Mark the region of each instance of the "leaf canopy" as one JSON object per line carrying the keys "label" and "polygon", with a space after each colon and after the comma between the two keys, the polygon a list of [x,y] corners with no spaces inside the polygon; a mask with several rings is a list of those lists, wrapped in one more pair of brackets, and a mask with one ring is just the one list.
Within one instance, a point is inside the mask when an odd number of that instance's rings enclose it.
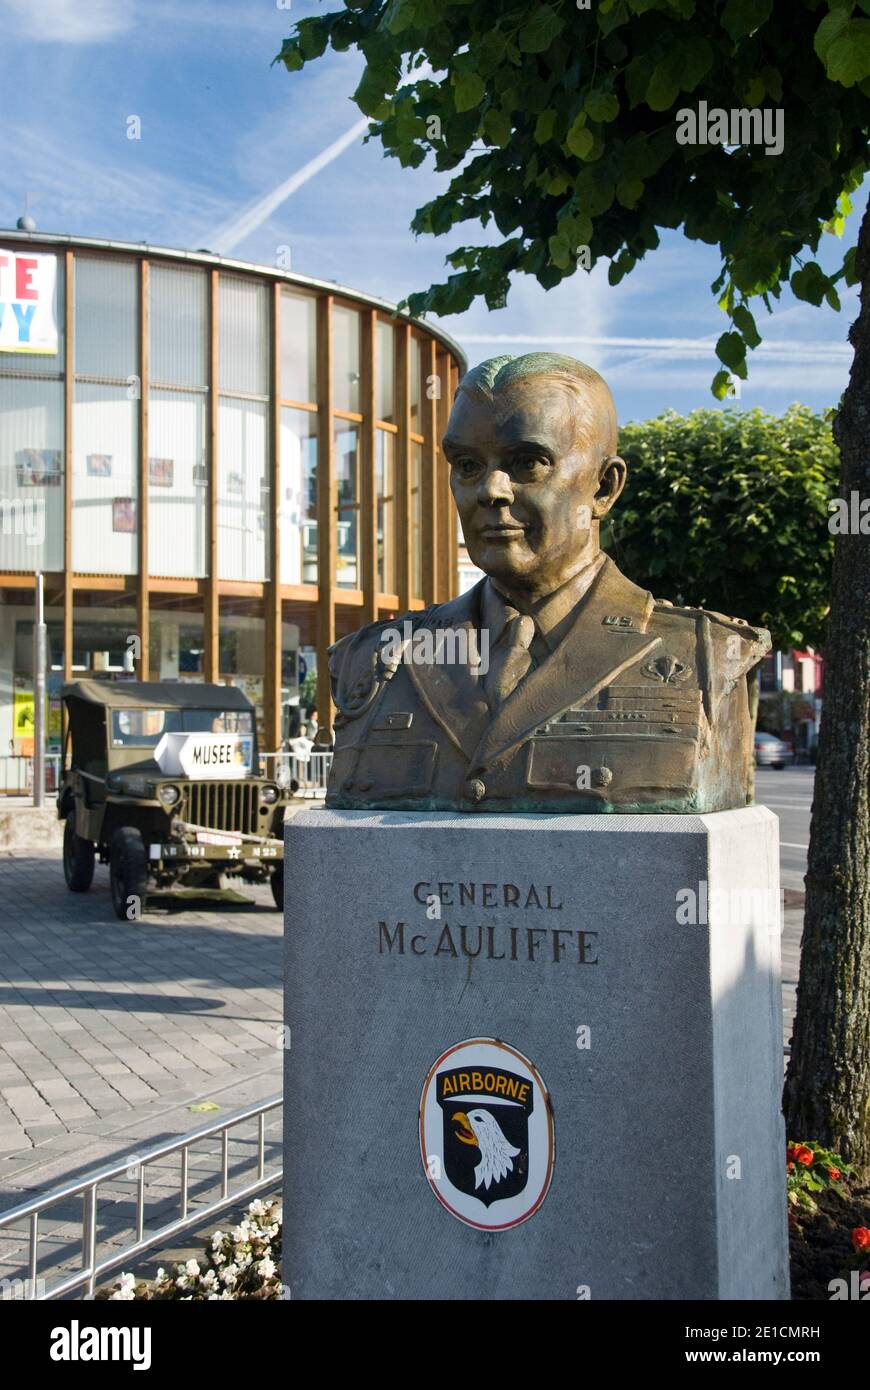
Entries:
{"label": "leaf canopy", "polygon": [[[457,248],[447,259],[457,273],[408,299],[413,314],[462,312],[479,296],[491,305],[505,303],[513,275],[529,274],[547,289],[605,259],[614,285],[659,244],[661,229],[681,228],[687,237],[719,247],[723,269],[712,287],[731,323],[716,347],[723,368],[714,379],[714,393],[724,398],[732,376],[746,377],[746,354],[761,341],[747,302],[760,295],[768,307],[786,284],[806,302],[839,308],[837,284],[856,282],[853,253],[828,275],[815,258],[823,234],[841,234],[853,191],[867,172],[870,101],[870,3],[866,0],[599,0],[587,6],[567,0],[347,0],[343,8],[298,22],[277,58],[294,72],[327,51],[355,47],[365,56],[366,70],[353,97],[387,154],[414,168],[430,155],[437,170],[455,171],[447,190],[419,208],[411,225],[416,232],[443,235],[464,222],[494,224],[502,240]],[[784,146],[780,155],[767,154],[763,144],[725,145],[677,142],[678,112],[696,111],[703,100],[709,110],[771,109],[783,112]]]}

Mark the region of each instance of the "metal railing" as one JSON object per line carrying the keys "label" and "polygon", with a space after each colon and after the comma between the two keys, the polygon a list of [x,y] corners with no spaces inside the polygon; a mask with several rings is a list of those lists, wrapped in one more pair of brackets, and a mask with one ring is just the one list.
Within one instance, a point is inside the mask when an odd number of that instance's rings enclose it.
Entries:
{"label": "metal railing", "polygon": [[[7,754],[0,756],[0,795],[33,795],[33,756]],[[45,754],[45,792],[52,794],[57,790],[61,775],[62,754]]]}
{"label": "metal railing", "polygon": [[[279,1095],[192,1132],[182,1138],[160,1144],[145,1152],[111,1164],[85,1177],[63,1185],[0,1214],[0,1231],[27,1221],[29,1229],[27,1275],[24,1285],[26,1299],[55,1299],[84,1286],[86,1297],[92,1297],[98,1280],[145,1251],[201,1226],[206,1220],[231,1207],[281,1185],[283,1166],[265,1170],[265,1116],[283,1105]],[[83,1196],[81,1226],[82,1267],[48,1288],[38,1275],[39,1263],[40,1215],[53,1205],[74,1196]],[[134,1242],[104,1258],[97,1259],[97,1196],[100,1185],[128,1176],[133,1169],[137,1186]],[[145,1227],[145,1166],[176,1152],[180,1152],[180,1217],[146,1232]],[[189,1154],[196,1143],[216,1135],[221,1135],[220,1198],[189,1211]],[[229,1191],[229,1131],[252,1119],[257,1119],[256,1177],[236,1190]]]}
{"label": "metal railing", "polygon": [[281,786],[292,786],[295,782],[297,789],[295,795],[308,798],[317,798],[325,796],[329,770],[332,764],[333,754],[331,750],[319,750],[315,748],[304,757],[288,751],[282,751],[261,754],[262,775],[276,782]]}

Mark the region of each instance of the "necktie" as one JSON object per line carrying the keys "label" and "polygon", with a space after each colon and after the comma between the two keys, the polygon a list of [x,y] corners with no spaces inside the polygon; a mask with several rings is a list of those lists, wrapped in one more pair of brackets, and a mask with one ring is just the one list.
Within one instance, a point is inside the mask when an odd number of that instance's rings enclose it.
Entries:
{"label": "necktie", "polygon": [[493,713],[497,711],[533,666],[533,659],[529,648],[535,634],[535,624],[531,617],[519,614],[515,609],[507,608],[507,621],[491,653],[490,667],[484,679],[484,691]]}

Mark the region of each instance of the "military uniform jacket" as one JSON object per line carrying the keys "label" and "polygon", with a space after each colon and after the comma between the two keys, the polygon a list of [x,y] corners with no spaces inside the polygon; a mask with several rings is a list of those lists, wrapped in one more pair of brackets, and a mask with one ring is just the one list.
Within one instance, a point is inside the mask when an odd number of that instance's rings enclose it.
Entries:
{"label": "military uniform jacket", "polygon": [[[752,738],[746,675],[770,647],[770,635],[735,618],[658,601],[625,578],[611,560],[606,558],[557,648],[522,680],[497,710],[489,709],[479,668],[481,596],[486,579],[457,599],[402,618],[371,624],[338,642],[330,651],[332,690],[337,709],[335,754],[326,797],[329,807],[433,810],[565,812],[706,812],[746,805],[749,796]],[[402,634],[401,652],[396,656],[396,632]]]}

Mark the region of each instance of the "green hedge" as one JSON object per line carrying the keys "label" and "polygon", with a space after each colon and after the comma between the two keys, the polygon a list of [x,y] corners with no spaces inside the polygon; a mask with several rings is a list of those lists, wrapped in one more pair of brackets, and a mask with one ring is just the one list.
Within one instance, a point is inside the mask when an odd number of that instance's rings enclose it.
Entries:
{"label": "green hedge", "polygon": [[834,537],[828,532],[829,501],[838,495],[839,458],[828,418],[796,404],[779,417],[758,410],[700,409],[684,416],[669,411],[653,420],[625,425],[620,434],[620,451],[629,466],[629,482],[603,533],[602,542],[630,578],[662,598],[740,617],[770,628],[777,648],[822,644]]}

